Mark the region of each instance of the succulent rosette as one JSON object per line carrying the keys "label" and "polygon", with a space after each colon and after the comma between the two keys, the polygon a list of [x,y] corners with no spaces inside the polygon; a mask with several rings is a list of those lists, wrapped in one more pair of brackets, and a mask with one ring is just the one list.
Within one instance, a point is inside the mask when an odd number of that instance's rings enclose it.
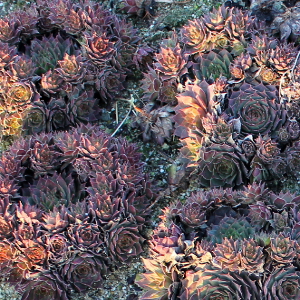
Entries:
{"label": "succulent rosette", "polygon": [[263,251],[263,247],[259,246],[257,242],[252,239],[246,240],[246,239],[241,242],[242,246],[241,247],[241,266],[243,270],[245,270],[250,273],[256,273],[254,274],[260,273],[260,274],[264,272],[264,269],[265,259]]}
{"label": "succulent rosette", "polygon": [[229,123],[226,119],[222,117],[218,117],[215,115],[209,115],[203,118],[202,123],[204,130],[203,134],[205,141],[205,143],[210,144],[211,142],[220,144],[224,143],[234,145],[236,137],[238,133],[237,130],[239,130],[240,124],[239,120],[231,120]]}
{"label": "succulent rosette", "polygon": [[14,19],[4,18],[0,20],[1,31],[0,32],[0,41],[3,42],[11,44],[15,44],[19,42],[20,39],[21,27],[20,21]]}
{"label": "succulent rosette", "polygon": [[189,274],[188,278],[183,281],[182,293],[180,296],[180,300],[187,299],[193,300],[200,299],[210,300],[217,299],[223,300],[232,299],[242,299],[253,300],[251,299],[259,300],[260,295],[254,282],[249,278],[247,273],[241,272],[240,274],[231,272],[227,269],[223,270],[208,266],[204,270],[200,270],[196,272]]}
{"label": "succulent rosette", "polygon": [[39,133],[45,131],[47,127],[47,109],[43,103],[39,101],[28,107],[29,108],[24,111],[25,116],[23,120],[23,124],[22,128],[24,132],[25,135],[30,135],[35,133]]}
{"label": "succulent rosette", "polygon": [[210,32],[204,25],[201,19],[196,19],[194,20],[189,20],[188,24],[183,27],[181,31],[182,38],[182,42],[186,44],[188,53],[193,54],[193,53],[202,52],[209,50],[207,40],[209,40],[210,34]]}
{"label": "succulent rosette", "polygon": [[218,8],[220,9],[213,8],[213,10],[208,14],[203,16],[202,18],[203,22],[208,29],[213,31],[217,31],[219,32],[223,30],[232,17],[232,10],[228,9],[223,5]]}
{"label": "succulent rosette", "polygon": [[[37,175],[35,177],[47,175],[53,175],[53,174],[58,168],[59,163],[58,161],[61,156],[61,154],[60,153],[56,151],[55,147],[52,145],[47,143],[47,139],[46,138],[46,142],[42,140],[38,141],[40,140],[33,141],[33,146],[29,154],[31,162],[31,166],[34,171]],[[59,181],[59,179],[55,178],[55,180]]]}
{"label": "succulent rosette", "polygon": [[95,257],[94,253],[87,252],[73,251],[72,256],[66,261],[64,263],[61,268],[60,273],[63,279],[69,284],[78,292],[84,292],[91,288],[98,288],[102,286],[103,282],[103,276],[105,275],[107,268],[105,263],[102,258]]}
{"label": "succulent rosette", "polygon": [[230,44],[230,40],[225,32],[221,31],[221,32],[212,31],[210,37],[208,44],[208,48],[209,47],[213,49],[224,49],[228,48]]}
{"label": "succulent rosette", "polygon": [[14,260],[19,254],[20,253],[16,247],[13,243],[6,241],[8,240],[4,240],[0,242],[0,268],[2,272],[4,270],[12,264]]}
{"label": "succulent rosette", "polygon": [[68,206],[72,201],[76,201],[75,189],[73,180],[70,177],[64,178],[56,173],[52,176],[48,176],[40,177],[36,184],[30,187],[28,191],[24,191],[24,195],[22,198],[25,203],[27,202],[32,205],[36,205],[41,208],[45,211],[51,211],[56,206],[60,204]]}
{"label": "succulent rosette", "polygon": [[70,84],[66,83],[59,73],[55,68],[54,70],[50,70],[42,74],[41,79],[41,84],[42,92],[46,94],[47,96],[51,97],[52,94],[55,94],[65,92],[65,93],[70,91],[72,89],[71,88]]}
{"label": "succulent rosette", "polygon": [[208,232],[208,240],[209,240],[214,243],[221,243],[223,239],[224,238],[241,239],[247,238],[254,237],[255,232],[251,225],[245,218],[241,218],[237,219],[230,217],[226,217],[217,225],[212,225],[212,227]]}
{"label": "succulent rosette", "polygon": [[10,69],[13,75],[23,80],[27,80],[32,78],[36,70],[36,69],[31,58],[24,55],[22,56],[16,56],[14,59],[12,64],[10,64]]}
{"label": "succulent rosette", "polygon": [[132,259],[138,255],[143,252],[142,246],[145,240],[142,236],[140,232],[139,225],[132,224],[132,222],[124,221],[114,226],[109,230],[108,235],[106,239],[107,247],[111,256],[118,262],[123,263],[129,263]]}
{"label": "succulent rosette", "polygon": [[270,193],[270,190],[264,185],[266,184],[261,182],[259,183],[254,183],[245,187],[240,195],[241,198],[240,201],[246,204],[257,204],[258,201],[263,202],[268,201]]}
{"label": "succulent rosette", "polygon": [[52,34],[48,37],[44,37],[40,40],[36,38],[31,42],[30,51],[33,62],[37,68],[36,73],[38,75],[45,73],[51,69],[54,69],[59,61],[63,59],[65,53],[72,54],[74,46],[71,39],[64,39],[59,33],[55,38]]}
{"label": "succulent rosette", "polygon": [[17,53],[17,49],[15,46],[11,46],[8,44],[4,42],[0,42],[0,51],[1,55],[0,62],[0,66],[1,68],[6,67],[10,64],[9,63],[15,59]]}
{"label": "succulent rosette", "polygon": [[39,268],[39,266],[46,266],[48,257],[48,253],[46,249],[40,244],[35,242],[32,240],[24,240],[23,242],[19,241],[18,242],[18,248],[27,259],[31,270],[34,270],[35,268]]}
{"label": "succulent rosette", "polygon": [[86,35],[86,44],[85,48],[86,50],[86,55],[92,62],[98,66],[104,66],[109,63],[109,62],[112,58],[115,52],[114,42],[108,41],[110,40],[104,36],[106,35],[100,36],[95,32],[91,35]]}
{"label": "succulent rosette", "polygon": [[49,103],[48,105],[49,113],[49,118],[47,124],[47,128],[49,131],[66,129],[70,127],[70,118],[67,111],[67,106],[63,98],[55,99],[57,98],[52,98]]}
{"label": "succulent rosette", "polygon": [[67,107],[67,111],[70,118],[70,121],[73,126],[77,124],[83,123],[85,124],[90,122],[94,122],[98,119],[98,115],[100,111],[98,104],[98,99],[94,97],[92,90],[81,90],[76,87],[69,95],[70,101]]}
{"label": "succulent rosette", "polygon": [[250,16],[248,12],[238,9],[233,9],[228,20],[227,25],[225,29],[231,38],[235,38],[239,40],[242,39],[243,35],[247,40],[249,38],[251,33],[256,29],[257,31],[257,20],[252,16]]}
{"label": "succulent rosette", "polygon": [[209,85],[205,80],[200,83],[195,83],[192,85],[187,85],[185,91],[177,96],[178,104],[174,109],[176,113],[174,117],[175,124],[175,130],[174,134],[178,136],[182,139],[187,138],[193,130],[202,129],[202,118],[213,112],[213,103],[214,95],[213,91],[214,85]]}
{"label": "succulent rosette", "polygon": [[161,262],[157,260],[151,259],[143,259],[143,262],[148,272],[142,274],[138,274],[136,278],[136,284],[147,291],[141,296],[141,299],[157,299],[164,300],[169,298],[172,294],[173,283],[172,272],[164,265],[163,261]]}
{"label": "succulent rosette", "polygon": [[67,285],[63,281],[61,277],[56,273],[45,271],[41,272],[30,274],[29,280],[21,287],[24,289],[24,293],[22,296],[22,300],[30,300],[28,299],[37,300],[68,300],[66,289],[67,291]]}
{"label": "succulent rosette", "polygon": [[277,144],[277,143],[267,136],[262,137],[260,136],[255,140],[257,149],[256,154],[257,156],[263,163],[268,164],[272,164],[274,160],[278,157],[279,157],[280,149]]}
{"label": "succulent rosette", "polygon": [[160,53],[156,54],[156,58],[157,62],[155,63],[154,64],[155,70],[157,70],[163,80],[167,80],[173,78],[177,79],[178,78],[182,75],[187,72],[186,65],[187,63],[180,47],[178,43],[173,47],[168,47],[168,45],[162,45]]}
{"label": "succulent rosette", "polygon": [[235,151],[234,147],[224,144],[212,144],[209,146],[201,149],[199,162],[198,163],[199,177],[199,181],[202,186],[209,187],[218,187],[239,186],[245,182],[246,182],[247,171],[245,163],[247,162],[244,156],[240,152]]}
{"label": "succulent rosette", "polygon": [[248,134],[259,135],[259,134],[264,135],[268,134],[272,137],[275,133],[278,130],[286,123],[287,113],[284,107],[279,102],[275,86],[267,86],[260,84],[256,86],[245,83],[241,86],[239,91],[234,91],[229,99],[229,105],[228,112],[234,117],[240,117],[242,126],[241,129],[242,133]]}
{"label": "succulent rosette", "polygon": [[265,67],[260,70],[259,77],[263,83],[268,84],[275,85],[279,84],[279,77],[277,73],[275,72],[270,68]]}
{"label": "succulent rosette", "polygon": [[15,112],[7,115],[2,119],[0,119],[0,127],[2,131],[2,134],[8,136],[21,136],[22,132],[22,128],[24,116],[24,113]]}
{"label": "succulent rosette", "polygon": [[242,53],[242,54],[235,58],[231,63],[230,68],[230,72],[235,79],[244,79],[247,70],[249,70],[252,65],[252,59],[249,53]]}
{"label": "succulent rosette", "polygon": [[124,83],[126,77],[125,73],[120,72],[113,68],[106,68],[98,73],[97,79],[96,82],[96,87],[100,94],[101,98],[101,100],[109,105],[112,101],[114,99],[121,96],[125,89]]}
{"label": "succulent rosette", "polygon": [[291,265],[296,255],[295,242],[289,238],[287,238],[283,237],[285,236],[279,235],[279,237],[272,239],[271,240],[269,251],[269,254],[271,258],[276,264],[283,265]]}
{"label": "succulent rosette", "polygon": [[54,207],[53,211],[48,213],[43,216],[41,226],[41,232],[47,231],[47,235],[48,237],[48,233],[53,234],[57,234],[62,232],[66,230],[69,224],[70,224],[74,221],[70,218],[69,214],[69,210],[63,205],[58,208]]}
{"label": "succulent rosette", "polygon": [[103,248],[103,232],[99,226],[95,224],[93,224],[86,222],[81,222],[83,223],[71,225],[68,229],[68,236],[72,243],[74,245],[79,249],[83,251],[87,249],[96,253],[100,253]]}
{"label": "succulent rosette", "polygon": [[211,77],[215,80],[221,76],[225,76],[226,78],[230,78],[230,65],[232,61],[232,55],[226,50],[224,49],[220,51],[216,50],[212,50],[208,53],[201,54],[196,60],[193,64],[193,71],[196,77],[200,80],[209,80]]}
{"label": "succulent rosette", "polygon": [[223,239],[222,243],[216,245],[214,252],[215,255],[214,262],[215,265],[220,266],[221,269],[227,268],[231,271],[239,271],[241,268],[240,263],[241,265],[241,252],[240,241],[238,240],[234,240],[237,236],[233,236],[233,240],[232,238],[229,239],[225,238]]}
{"label": "succulent rosette", "polygon": [[109,195],[105,193],[101,193],[101,195],[98,190],[93,189],[89,189],[90,196],[88,198],[89,202],[88,203],[88,209],[90,213],[99,225],[104,226],[114,219],[119,217],[122,212],[123,214],[123,209],[120,209],[121,199],[120,197],[114,199]]}
{"label": "succulent rosette", "polygon": [[202,205],[201,207],[200,203],[194,202],[195,203],[190,203],[183,205],[181,209],[179,209],[178,214],[178,216],[183,224],[185,224],[190,227],[200,227],[200,226],[205,224],[206,220],[205,211],[202,210]]}
{"label": "succulent rosette", "polygon": [[11,106],[14,110],[20,111],[30,104],[30,103],[38,100],[40,95],[33,91],[33,86],[28,82],[15,82],[17,83],[13,83],[7,91],[5,95],[5,100],[7,104]]}
{"label": "succulent rosette", "polygon": [[277,268],[273,270],[273,271],[266,279],[263,286],[263,296],[268,300],[281,300],[296,299],[300,297],[299,285],[300,283],[300,276],[294,267],[283,267],[281,268]]}
{"label": "succulent rosette", "polygon": [[58,61],[57,64],[58,62],[59,67],[55,69],[60,75],[63,79],[63,80],[72,84],[80,84],[82,83],[84,79],[85,73],[86,72],[83,66],[83,60],[81,55],[70,55],[67,53],[65,53],[63,59]]}
{"label": "succulent rosette", "polygon": [[48,234],[41,237],[41,238],[45,245],[48,252],[48,256],[49,262],[58,265],[62,263],[67,259],[68,253],[69,250],[71,245],[69,240],[66,238],[64,234],[62,234],[56,233],[58,234],[48,235]]}
{"label": "succulent rosette", "polygon": [[296,49],[293,44],[282,43],[275,48],[270,51],[270,58],[269,62],[271,66],[275,69],[277,73],[282,74],[289,70],[293,64],[296,57],[296,53],[297,53]]}

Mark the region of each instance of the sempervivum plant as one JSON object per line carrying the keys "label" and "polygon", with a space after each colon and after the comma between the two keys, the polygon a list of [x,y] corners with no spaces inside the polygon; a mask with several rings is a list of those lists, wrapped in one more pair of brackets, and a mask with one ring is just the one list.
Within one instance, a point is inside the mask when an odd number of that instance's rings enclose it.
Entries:
{"label": "sempervivum plant", "polygon": [[[136,124],[141,128],[143,140],[153,140],[161,144],[171,139],[171,133],[179,137],[181,145],[182,164],[189,166],[188,171],[192,170],[199,174],[200,185],[204,187],[237,186],[263,180],[273,185],[280,184],[279,180],[290,176],[298,177],[297,164],[290,164],[291,159],[297,162],[299,131],[299,63],[296,45],[287,41],[282,42],[271,34],[271,30],[248,12],[233,8],[229,8],[224,5],[201,18],[189,21],[181,30],[179,35],[174,34],[168,39],[162,41],[161,48],[148,72],[142,81],[143,99],[146,103],[142,109],[136,109]],[[158,122],[153,116],[160,115],[163,110],[166,122]],[[274,158],[266,161],[266,155]]]}
{"label": "sempervivum plant", "polygon": [[141,45],[135,29],[128,23],[123,21],[100,5],[91,1],[81,1],[77,3],[59,0],[51,1],[41,0],[22,11],[15,12],[1,20],[2,28],[0,36],[1,43],[0,48],[1,58],[0,65],[1,79],[0,90],[1,108],[0,123],[2,135],[7,138],[22,134],[26,135],[45,131],[62,130],[84,123],[99,121],[102,108],[110,108],[125,89],[125,81],[128,75],[134,76],[133,70],[139,69],[151,56],[152,48]]}
{"label": "sempervivum plant", "polygon": [[259,134],[264,135],[269,134],[274,136],[275,132],[285,123],[287,111],[279,104],[275,86],[258,85],[254,86],[245,83],[241,86],[239,91],[233,92],[229,99],[229,112],[234,118],[240,117],[242,133],[257,135]]}
{"label": "sempervivum plant", "polygon": [[206,187],[215,186],[239,186],[245,182],[245,177],[247,174],[247,170],[245,164],[247,161],[243,155],[237,151],[232,146],[224,144],[212,144],[209,146],[201,149],[199,163],[198,167],[199,171],[199,180],[201,185]]}
{"label": "sempervivum plant", "polygon": [[1,243],[0,248],[0,271],[23,295],[23,299],[68,299],[70,291],[84,292],[89,289],[101,287],[109,271],[122,264],[128,264],[143,251],[144,242],[143,229],[149,217],[149,207],[154,195],[150,189],[150,183],[143,171],[143,165],[136,147],[122,139],[116,139],[106,134],[95,126],[81,126],[72,131],[34,135],[26,139],[21,138],[12,145],[10,149],[3,153],[0,162],[1,183],[6,185],[1,187],[0,224]]}
{"label": "sempervivum plant", "polygon": [[[144,259],[145,273],[137,276],[136,283],[145,290],[141,299],[206,299],[247,299],[251,300],[268,299],[297,299],[299,295],[299,246],[299,241],[293,233],[297,230],[295,226],[299,221],[299,196],[295,194],[285,193],[276,194],[261,184],[254,184],[237,191],[230,189],[213,189],[194,193],[183,203],[174,203],[164,209],[164,213],[161,217],[162,221],[154,232],[150,246],[150,258]],[[283,225],[284,216],[290,216]],[[158,282],[155,286],[152,281]]]}

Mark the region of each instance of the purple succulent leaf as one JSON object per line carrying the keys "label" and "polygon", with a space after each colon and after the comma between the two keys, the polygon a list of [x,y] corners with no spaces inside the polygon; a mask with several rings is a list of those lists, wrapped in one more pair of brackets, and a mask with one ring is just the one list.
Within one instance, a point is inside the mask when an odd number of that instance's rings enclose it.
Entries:
{"label": "purple succulent leaf", "polygon": [[116,263],[129,263],[133,258],[137,256],[143,252],[143,248],[142,247],[145,240],[141,235],[140,230],[140,226],[125,220],[121,223],[113,224],[107,235],[106,242],[109,253]]}
{"label": "purple succulent leaf", "polygon": [[60,300],[68,300],[67,291],[68,286],[56,272],[44,271],[43,272],[30,274],[29,278],[23,286],[24,292],[22,296],[22,300],[30,300],[28,299],[37,300],[55,300],[53,299]]}
{"label": "purple succulent leaf", "polygon": [[106,273],[107,268],[105,263],[102,259],[97,257],[93,254],[88,252],[73,251],[72,256],[66,261],[64,263],[60,271],[61,275],[65,281],[69,284],[78,292],[84,292],[91,288],[100,288],[103,283],[103,277]]}

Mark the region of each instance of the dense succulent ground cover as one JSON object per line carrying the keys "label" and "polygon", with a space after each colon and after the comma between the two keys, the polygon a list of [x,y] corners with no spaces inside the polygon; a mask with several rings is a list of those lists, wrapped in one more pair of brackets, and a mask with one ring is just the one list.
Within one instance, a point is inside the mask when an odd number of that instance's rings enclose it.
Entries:
{"label": "dense succulent ground cover", "polygon": [[192,20],[180,30],[179,34],[174,34],[168,39],[163,40],[160,51],[154,56],[156,61],[143,80],[144,98],[146,104],[138,122],[143,132],[144,141],[153,139],[162,144],[174,134],[178,136],[183,146],[181,152],[187,166],[198,175],[200,187],[237,187],[253,182],[266,181],[273,185],[287,174],[299,178],[299,105],[298,101],[299,69],[299,58],[297,46],[286,36],[276,37],[263,22],[252,16],[248,11],[223,6],[199,19]]}
{"label": "dense succulent ground cover", "polygon": [[[137,276],[137,284],[145,290],[140,299],[252,299],[298,299],[300,278],[299,251],[299,195],[288,192],[275,192],[265,186],[278,190],[280,186],[276,182],[290,176],[295,181],[299,180],[299,136],[298,95],[299,49],[296,35],[275,27],[274,23],[271,32],[266,24],[253,16],[248,11],[222,6],[201,18],[189,21],[178,33],[163,41],[160,51],[155,56],[155,62],[143,79],[144,99],[147,103],[139,121],[145,140],[153,139],[162,144],[174,134],[178,136],[182,144],[181,160],[200,187],[207,188],[196,192],[182,202],[177,200],[163,210],[162,221],[154,231],[150,244],[150,258],[143,259],[146,272]],[[153,126],[144,126],[146,120]]]}
{"label": "dense succulent ground cover", "polygon": [[[299,33],[291,20],[297,19],[298,7],[294,2],[276,17],[273,4],[253,5],[265,1],[251,1],[258,18],[250,15],[250,11],[231,7],[232,1],[199,18],[190,21],[182,28],[169,34],[152,60],[153,49],[144,43],[135,28],[99,4],[89,1],[47,1],[41,0],[22,11],[16,11],[1,20],[0,45],[0,118],[2,141],[16,140],[0,158],[0,270],[6,281],[14,286],[23,299],[68,299],[74,294],[102,288],[106,278],[122,265],[128,265],[144,252],[148,238],[145,229],[150,227],[157,189],[149,180],[137,146],[103,132],[99,127],[87,123],[101,123],[104,109],[110,109],[126,92],[127,78],[135,78],[148,68],[141,85],[143,106],[137,106],[133,98],[127,100],[131,106],[120,126],[128,133],[129,125],[140,129],[143,140],[162,150],[171,148],[179,139],[181,152],[169,169],[169,188],[156,199],[165,200],[163,196],[178,185],[183,189],[179,179],[193,179],[198,191],[181,201],[175,195],[173,203],[163,209],[160,225],[156,224],[149,245],[151,255],[143,259],[146,272],[137,275],[135,282],[143,290],[140,299],[271,300],[299,299],[300,277],[300,195],[290,192],[279,192],[285,179],[299,180],[300,125],[298,88],[300,81],[300,68],[298,40]],[[122,0],[117,7],[148,24],[156,12],[155,0]],[[274,20],[270,29],[260,18],[269,8]],[[137,299],[138,295],[132,294],[127,299]],[[132,110],[135,118],[127,118]]]}
{"label": "dense succulent ground cover", "polygon": [[57,130],[64,130],[82,123],[95,122],[101,118],[101,109],[106,108],[111,108],[118,97],[126,91],[125,80],[127,76],[133,76],[135,71],[143,64],[152,51],[151,47],[142,47],[136,31],[130,24],[103,8],[100,4],[89,1],[74,2],[54,0],[56,1],[38,1],[29,6],[25,11],[18,10],[1,19],[0,47],[1,87],[0,117],[1,135],[8,140],[14,136],[23,134],[28,135],[41,132],[49,132]]}
{"label": "dense succulent ground cover", "polygon": [[72,131],[35,135],[28,139],[19,139],[2,156],[0,161],[1,203],[0,232],[1,240],[0,244],[1,252],[0,266],[1,274],[23,294],[22,299],[68,299],[69,291],[84,292],[91,288],[100,288],[106,274],[122,264],[128,263],[143,251],[144,238],[142,230],[149,216],[149,206],[154,197],[149,181],[143,172],[143,164],[135,146],[121,139],[112,138],[95,126],[81,126]]}
{"label": "dense succulent ground cover", "polygon": [[143,259],[147,272],[137,276],[137,284],[146,290],[141,299],[244,299],[250,300],[273,299],[279,300],[298,299],[300,295],[299,287],[300,279],[299,265],[300,251],[300,221],[299,217],[300,197],[289,192],[277,194],[268,189],[262,184],[252,184],[239,191],[234,191],[230,188],[224,189],[214,189],[195,193],[187,199],[185,203],[177,202],[164,209],[164,213],[161,217],[162,221],[154,231],[150,244],[151,258]]}
{"label": "dense succulent ground cover", "polygon": [[[23,299],[69,299],[71,293],[81,293],[102,287],[105,277],[121,265],[129,264],[133,258],[141,254],[146,240],[144,230],[150,215],[149,205],[155,197],[148,178],[144,173],[140,154],[135,146],[122,139],[114,138],[104,133],[96,126],[86,125],[100,121],[102,109],[111,109],[119,96],[123,97],[126,90],[126,78],[135,76],[151,55],[152,48],[142,46],[136,30],[131,25],[97,3],[90,1],[59,1],[37,1],[23,10],[18,10],[1,19],[0,47],[1,81],[0,121],[1,133],[0,185],[1,211],[1,256],[0,267],[3,280],[13,285]],[[12,140],[16,140],[7,151],[3,151]]]}

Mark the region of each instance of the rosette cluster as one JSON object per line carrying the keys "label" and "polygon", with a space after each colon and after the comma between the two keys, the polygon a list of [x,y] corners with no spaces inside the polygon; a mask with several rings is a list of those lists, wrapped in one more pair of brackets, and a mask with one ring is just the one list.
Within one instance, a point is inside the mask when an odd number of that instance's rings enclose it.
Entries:
{"label": "rosette cluster", "polygon": [[300,279],[300,249],[299,220],[300,196],[287,192],[275,193],[268,189],[262,184],[252,184],[239,191],[234,191],[230,189],[216,189],[196,192],[187,199],[185,203],[177,202],[164,209],[164,213],[161,217],[162,221],[154,231],[150,245],[150,258],[144,259],[145,273],[137,275],[136,282],[145,291],[140,299],[178,299],[182,300],[211,299],[245,299],[250,300],[273,299],[279,300],[298,299],[300,295],[299,287]]}
{"label": "rosette cluster", "polygon": [[0,91],[0,118],[1,136],[10,137],[23,134],[29,134],[59,130],[65,130],[70,127],[100,120],[102,108],[109,109],[126,89],[126,78],[133,75],[135,71],[141,67],[150,56],[152,49],[147,46],[142,46],[136,30],[128,23],[122,20],[98,3],[91,1],[81,1],[77,2],[57,0],[52,1],[40,0],[23,10],[14,12],[0,20],[1,31],[0,36],[0,72],[1,76]]}
{"label": "rosette cluster", "polygon": [[155,196],[151,190],[150,182],[143,172],[143,164],[140,159],[142,155],[137,152],[137,147],[123,139],[116,139],[106,134],[97,127],[84,125],[72,131],[34,135],[26,139],[21,138],[12,145],[9,151],[4,152],[0,160],[0,264],[1,276],[16,287],[19,292],[23,294],[22,299],[43,299],[64,300],[69,299],[70,291],[84,292],[92,288],[99,288],[110,271],[123,264],[128,264],[143,251],[144,242],[143,229],[149,218],[149,206]]}
{"label": "rosette cluster", "polygon": [[173,134],[179,137],[182,145],[181,152],[183,163],[197,174],[201,187],[235,187],[254,182],[265,181],[275,185],[283,178],[299,178],[297,156],[300,132],[299,96],[300,74],[299,60],[297,56],[297,48],[293,43],[283,42],[274,37],[266,25],[259,21],[248,12],[235,8],[228,8],[224,5],[201,18],[189,21],[181,30],[180,34],[162,41],[161,51],[154,56],[156,61],[146,74],[142,84],[146,104],[142,112],[138,111],[137,122],[142,130],[144,140],[154,140],[161,144],[168,140]]}

